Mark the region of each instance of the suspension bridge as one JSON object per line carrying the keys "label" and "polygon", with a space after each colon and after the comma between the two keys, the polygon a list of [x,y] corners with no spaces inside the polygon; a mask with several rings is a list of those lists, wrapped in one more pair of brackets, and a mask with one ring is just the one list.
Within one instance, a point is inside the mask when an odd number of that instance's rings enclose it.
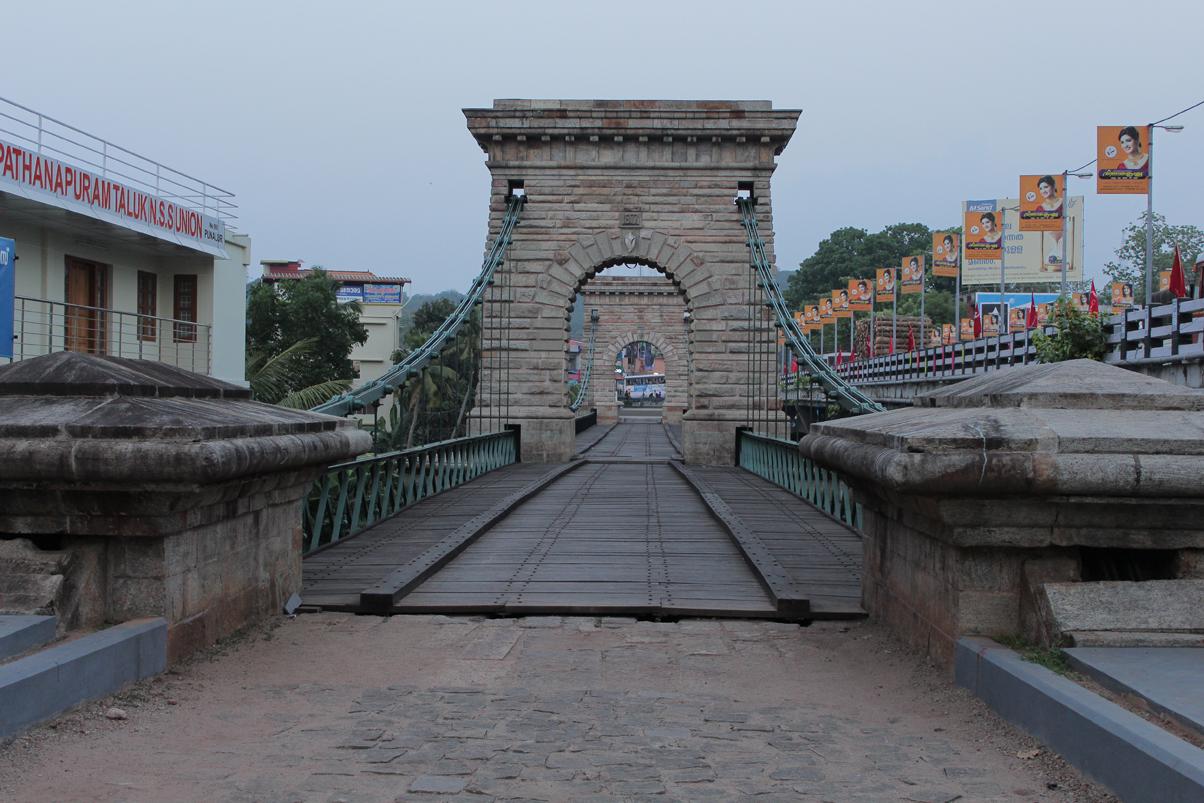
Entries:
{"label": "suspension bridge", "polygon": [[[416,430],[397,410],[418,414],[413,394],[446,375],[452,355],[472,354],[470,366],[457,357],[463,413],[430,444],[380,452],[331,468],[309,496],[305,519],[304,604],[310,608],[378,612],[603,613],[654,616],[746,616],[793,619],[860,617],[861,546],[856,507],[839,479],[799,458],[779,381],[778,344],[784,342],[827,400],[854,414],[882,409],[814,354],[781,297],[774,275],[769,177],[799,114],[760,102],[688,102],[499,101],[490,109],[465,110],[470,130],[486,153],[493,178],[489,237],[483,266],[459,306],[425,343],[379,379],[330,400],[315,411],[377,422],[381,405],[392,402],[393,429]],[[591,305],[579,392],[570,402],[564,379],[568,317],[577,298],[600,299],[590,282],[610,267],[644,265],[666,278],[685,309],[668,333],[669,318],[644,323],[649,341],[676,343],[669,386],[673,421],[614,422],[583,414],[583,402],[612,393],[614,310]]]}

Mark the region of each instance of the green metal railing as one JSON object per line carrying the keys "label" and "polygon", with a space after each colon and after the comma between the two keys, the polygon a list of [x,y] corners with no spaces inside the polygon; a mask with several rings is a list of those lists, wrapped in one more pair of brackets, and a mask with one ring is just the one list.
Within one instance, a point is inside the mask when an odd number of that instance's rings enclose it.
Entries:
{"label": "green metal railing", "polygon": [[739,436],[738,454],[741,467],[793,493],[844,524],[860,531],[862,523],[862,509],[854,499],[852,491],[835,471],[819,466],[799,452],[798,443],[741,429]]}
{"label": "green metal railing", "polygon": [[378,378],[313,408],[312,411],[337,416],[344,416],[369,409],[371,405],[395,390],[407,380],[420,374],[443,350],[469,321],[474,308],[483,302],[487,289],[492,285],[495,272],[502,263],[526,199],[520,195],[510,195],[500,231],[468,293],[459,303],[453,313],[443,322],[423,345],[406,356],[403,361],[395,365]]}
{"label": "green metal railing", "polygon": [[883,407],[845,380],[815,352],[792,316],[776,283],[772,265],[768,258],[764,242],[758,230],[754,198],[741,198],[735,199],[746,231],[751,263],[764,294],[766,304],[772,311],[776,327],[782,329],[787,344],[806,371],[844,410],[855,414],[884,411]]}
{"label": "green metal railing", "polygon": [[516,462],[518,451],[518,434],[515,429],[444,441],[406,450],[386,453],[332,466],[314,485],[304,508],[303,525],[303,551],[305,555],[355,535],[421,500],[465,483],[487,472]]}

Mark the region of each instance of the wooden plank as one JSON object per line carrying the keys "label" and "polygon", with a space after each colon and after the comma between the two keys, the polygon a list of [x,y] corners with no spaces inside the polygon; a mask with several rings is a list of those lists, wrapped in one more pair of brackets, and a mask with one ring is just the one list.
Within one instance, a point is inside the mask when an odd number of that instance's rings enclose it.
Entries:
{"label": "wooden plank", "polygon": [[803,615],[809,612],[810,606],[807,595],[794,581],[790,574],[786,572],[763,542],[699,476],[678,461],[671,461],[670,466],[680,474],[694,489],[715,518],[719,520],[740,549],[741,553],[767,590],[779,612]]}
{"label": "wooden plank", "polygon": [[365,610],[386,612],[402,597],[449,562],[460,552],[519,505],[559,478],[580,467],[582,463],[571,463],[558,466],[546,472],[533,482],[508,495],[485,511],[474,516],[436,544],[361,592],[360,601]]}

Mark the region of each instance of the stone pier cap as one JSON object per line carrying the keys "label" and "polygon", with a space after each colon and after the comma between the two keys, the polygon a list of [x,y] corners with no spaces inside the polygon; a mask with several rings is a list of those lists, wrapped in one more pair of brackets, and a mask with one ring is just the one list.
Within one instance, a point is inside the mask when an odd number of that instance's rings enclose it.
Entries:
{"label": "stone pier cap", "polygon": [[815,424],[800,444],[801,453],[822,464],[881,491],[937,497],[1058,497],[1063,496],[1204,498],[1204,393],[1088,359],[1053,364],[1018,367],[961,382],[915,398],[914,407]]}
{"label": "stone pier cap", "polygon": [[367,451],[372,443],[369,435],[343,419],[251,401],[250,390],[165,364],[141,360],[61,352],[0,367],[0,483],[12,489],[14,484],[44,482],[159,486],[177,483],[203,485],[330,464]]}

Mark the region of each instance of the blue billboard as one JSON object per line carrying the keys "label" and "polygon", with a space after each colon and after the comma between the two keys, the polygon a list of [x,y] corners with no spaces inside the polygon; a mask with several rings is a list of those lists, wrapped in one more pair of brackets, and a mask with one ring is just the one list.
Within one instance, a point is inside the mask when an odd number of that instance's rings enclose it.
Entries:
{"label": "blue billboard", "polygon": [[340,283],[336,290],[336,294],[338,302],[362,302],[364,299],[364,285],[356,283]]}
{"label": "blue billboard", "polygon": [[13,354],[15,296],[15,243],[12,239],[0,237],[0,357],[12,358]]}
{"label": "blue billboard", "polygon": [[402,304],[402,284],[364,284],[362,302],[372,304]]}

